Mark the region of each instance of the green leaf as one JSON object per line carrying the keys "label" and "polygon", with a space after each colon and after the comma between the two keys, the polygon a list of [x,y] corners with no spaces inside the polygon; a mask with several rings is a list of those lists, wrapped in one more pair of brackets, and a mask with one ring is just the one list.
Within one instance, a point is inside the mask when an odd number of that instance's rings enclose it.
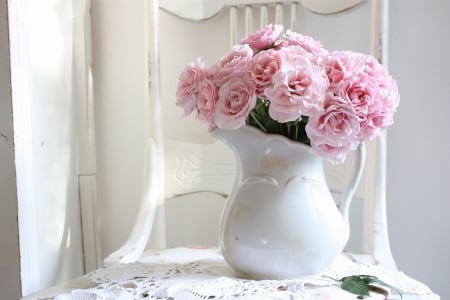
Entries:
{"label": "green leaf", "polygon": [[368,275],[352,275],[354,276],[349,276],[341,278],[340,281],[342,282],[349,281],[360,280],[364,282],[366,284],[377,282],[378,278],[376,276]]}
{"label": "green leaf", "polygon": [[400,295],[402,299],[402,293],[396,288],[386,283],[379,279],[375,276],[371,275],[357,275],[347,276],[342,278],[338,280],[328,276],[324,275],[323,277],[328,278],[340,283],[341,288],[347,291],[362,297],[371,295],[369,293],[369,291],[379,292],[376,287],[377,286],[371,285],[375,283],[380,286],[384,286],[393,290]]}
{"label": "green leaf", "polygon": [[368,285],[363,279],[356,277],[354,278],[349,278],[343,281],[341,281],[341,288],[347,291],[360,296],[369,296],[369,289]]}
{"label": "green leaf", "polygon": [[310,145],[310,140],[306,133],[305,129],[308,119],[308,118],[303,116],[297,120],[286,122],[279,122],[271,118],[269,111],[270,101],[262,98],[258,98],[255,106],[249,114],[246,120],[246,125],[255,127],[266,133],[282,135],[294,141],[300,142],[307,145]]}
{"label": "green leaf", "polygon": [[374,283],[376,283],[382,286],[383,286],[387,287],[395,291],[396,293],[400,295],[400,298],[402,298],[402,294],[400,290],[393,286],[388,284],[381,280],[375,277],[375,279]]}

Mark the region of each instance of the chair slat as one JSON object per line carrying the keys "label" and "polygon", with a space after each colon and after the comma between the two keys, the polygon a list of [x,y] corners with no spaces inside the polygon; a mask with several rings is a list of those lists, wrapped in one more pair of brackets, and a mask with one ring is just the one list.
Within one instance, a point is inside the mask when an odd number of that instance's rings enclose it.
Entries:
{"label": "chair slat", "polygon": [[247,36],[253,32],[253,27],[252,29],[253,21],[253,7],[249,5],[245,7],[245,36]]}
{"label": "chair slat", "polygon": [[261,28],[265,25],[267,24],[268,18],[268,9],[267,5],[262,5],[260,8],[260,22]]}
{"label": "chair slat", "polygon": [[275,20],[276,24],[283,24],[283,5],[281,3],[277,3],[276,5]]}
{"label": "chair slat", "polygon": [[298,13],[299,7],[297,3],[293,2],[292,4],[291,2],[290,11],[291,15],[290,16],[290,23],[289,28],[294,31],[297,31],[297,23]]}
{"label": "chair slat", "polygon": [[237,7],[235,6],[231,6],[230,9],[229,13],[230,23],[230,37],[231,47],[237,43],[238,36],[237,29],[238,28],[237,23]]}

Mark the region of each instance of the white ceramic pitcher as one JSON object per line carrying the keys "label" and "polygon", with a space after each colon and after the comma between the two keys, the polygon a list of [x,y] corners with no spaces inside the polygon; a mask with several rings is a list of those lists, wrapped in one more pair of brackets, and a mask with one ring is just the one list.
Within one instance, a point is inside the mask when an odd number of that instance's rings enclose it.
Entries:
{"label": "white ceramic pitcher", "polygon": [[222,214],[220,229],[220,247],[225,259],[231,267],[245,277],[256,279],[286,279],[315,275],[326,269],[342,251],[349,237],[348,207],[361,177],[364,163],[365,151],[363,145],[359,147],[355,170],[338,209],[327,186],[323,168],[323,159],[314,153],[310,147],[290,140],[282,136],[265,134],[255,128],[245,126],[236,130],[225,130],[217,129],[212,133],[231,148],[236,158],[237,166],[237,175],[234,187]]}

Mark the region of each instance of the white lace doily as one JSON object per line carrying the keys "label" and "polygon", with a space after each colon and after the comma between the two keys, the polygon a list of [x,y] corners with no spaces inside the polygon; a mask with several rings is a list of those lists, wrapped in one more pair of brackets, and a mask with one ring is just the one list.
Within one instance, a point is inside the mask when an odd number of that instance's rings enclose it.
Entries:
{"label": "white lace doily", "polygon": [[[356,296],[341,290],[333,280],[317,276],[313,278],[293,280],[249,280],[237,277],[235,273],[225,262],[217,249],[209,249],[176,248],[157,252],[147,252],[140,261],[130,264],[122,264],[100,269],[89,274],[92,288],[79,289],[51,298],[57,300],[100,300],[163,299],[317,299],[350,299],[355,300]],[[322,274],[335,278],[341,278],[345,276],[362,274],[376,276],[385,282],[395,287],[405,295],[410,294],[419,295],[420,299],[431,300],[440,298],[431,292],[429,288],[399,272],[390,272],[376,266],[354,262],[346,256],[342,256],[327,270]],[[384,295],[372,293],[370,299],[384,299]]]}

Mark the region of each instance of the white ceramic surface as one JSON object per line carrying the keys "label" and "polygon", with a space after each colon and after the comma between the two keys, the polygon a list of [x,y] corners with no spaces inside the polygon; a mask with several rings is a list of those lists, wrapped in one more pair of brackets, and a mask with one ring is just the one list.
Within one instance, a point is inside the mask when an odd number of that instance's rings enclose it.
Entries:
{"label": "white ceramic surface", "polygon": [[[224,130],[216,129],[213,134],[232,148],[236,157],[238,169],[235,185],[224,209],[220,226],[220,247],[226,260],[230,266],[245,277],[257,279],[280,279],[295,278],[315,275],[327,268],[342,251],[349,237],[349,226],[346,212],[342,216],[328,189],[324,175],[322,158],[313,153],[311,148],[278,135],[267,135],[252,127],[243,127],[237,130]],[[361,161],[356,173],[351,179],[341,206],[348,207],[363,167]]]}

